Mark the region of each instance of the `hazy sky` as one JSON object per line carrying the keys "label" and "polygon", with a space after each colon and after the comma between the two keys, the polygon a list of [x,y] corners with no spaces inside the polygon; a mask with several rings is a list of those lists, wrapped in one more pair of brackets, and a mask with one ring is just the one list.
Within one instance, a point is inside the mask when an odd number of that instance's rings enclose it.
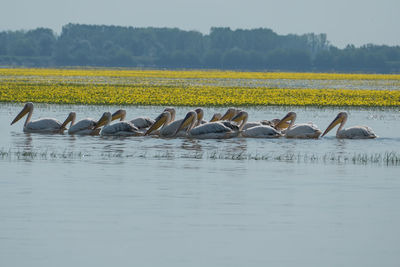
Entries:
{"label": "hazy sky", "polygon": [[204,0],[198,1],[184,0],[64,0],[0,0],[0,31],[7,30],[33,29],[39,27],[48,27],[60,34],[62,26],[69,23],[117,25],[125,26],[144,27],[150,26],[159,27],[176,27],[187,30],[196,30],[207,34],[212,26],[225,26],[234,29],[240,28],[247,29],[263,27],[272,29],[279,34],[293,33],[297,34],[310,33],[327,33],[329,41],[334,45],[342,47],[349,43],[357,46],[369,43],[395,45],[400,45],[400,0],[269,0]]}

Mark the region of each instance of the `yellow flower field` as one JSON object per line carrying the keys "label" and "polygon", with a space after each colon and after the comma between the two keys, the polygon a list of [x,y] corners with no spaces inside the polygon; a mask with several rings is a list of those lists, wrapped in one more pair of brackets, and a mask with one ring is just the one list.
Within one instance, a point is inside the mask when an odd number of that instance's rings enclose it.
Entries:
{"label": "yellow flower field", "polygon": [[[264,105],[328,106],[400,106],[400,90],[384,90],[362,89],[302,88],[272,88],[255,85],[251,87],[241,86],[223,86],[224,80],[233,81],[244,79],[277,79],[287,81],[301,79],[303,84],[310,80],[328,80],[328,84],[335,84],[339,80],[357,81],[367,80],[372,81],[372,88],[375,82],[388,81],[396,88],[400,82],[400,75],[337,74],[303,73],[270,73],[207,71],[179,71],[143,70],[88,69],[0,69],[0,102],[37,102],[71,104],[160,105],[187,106],[214,106],[227,105],[231,106]],[[214,85],[214,81],[218,81],[218,85]],[[160,82],[159,78],[167,79]],[[197,79],[195,84],[192,79]]]}

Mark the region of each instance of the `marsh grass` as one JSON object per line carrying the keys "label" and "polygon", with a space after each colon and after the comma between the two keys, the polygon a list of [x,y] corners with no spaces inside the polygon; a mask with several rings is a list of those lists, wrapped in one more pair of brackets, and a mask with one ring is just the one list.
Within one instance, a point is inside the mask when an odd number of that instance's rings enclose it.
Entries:
{"label": "marsh grass", "polygon": [[179,153],[169,150],[153,153],[143,152],[125,153],[121,151],[107,152],[79,152],[64,150],[65,151],[33,150],[28,151],[9,149],[0,149],[0,160],[5,161],[16,161],[20,160],[27,161],[34,161],[47,160],[52,161],[96,159],[107,160],[121,160],[128,161],[132,159],[146,159],[173,160],[177,159],[200,160],[224,160],[247,161],[282,162],[302,164],[342,164],[365,165],[400,166],[400,153],[396,152],[368,153],[355,153],[351,154],[333,153],[324,153],[320,154],[314,153],[292,153],[288,152],[284,153],[244,153],[246,152],[229,153],[217,150],[208,152],[198,152],[200,151]]}

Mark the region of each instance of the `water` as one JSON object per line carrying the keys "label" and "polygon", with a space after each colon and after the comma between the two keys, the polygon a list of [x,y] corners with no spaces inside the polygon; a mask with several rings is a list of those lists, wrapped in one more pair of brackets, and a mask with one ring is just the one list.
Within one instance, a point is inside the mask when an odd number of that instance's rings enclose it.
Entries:
{"label": "water", "polygon": [[[161,139],[151,137],[113,138],[28,134],[22,133],[22,121],[10,127],[10,122],[22,108],[22,104],[0,104],[0,171],[0,266],[398,266],[400,259],[399,207],[400,191],[399,165],[386,163],[381,160],[351,160],[357,155],[375,155],[394,152],[400,154],[400,115],[398,109],[349,109],[348,125],[364,124],[373,128],[380,138],[373,140],[336,140],[333,132],[321,140],[264,140],[246,139],[212,140]],[[283,116],[288,110],[296,110],[299,122],[314,121],[323,131],[340,109],[266,107],[248,109],[250,120],[269,119]],[[63,120],[70,110],[76,111],[79,119],[86,117],[98,118],[104,110],[114,111],[120,107],[36,105],[33,118],[49,116]],[[162,107],[126,107],[129,119],[140,115],[157,116]],[[206,108],[207,119],[215,112],[224,112],[223,108]],[[189,108],[178,108],[176,117],[182,117]]]}

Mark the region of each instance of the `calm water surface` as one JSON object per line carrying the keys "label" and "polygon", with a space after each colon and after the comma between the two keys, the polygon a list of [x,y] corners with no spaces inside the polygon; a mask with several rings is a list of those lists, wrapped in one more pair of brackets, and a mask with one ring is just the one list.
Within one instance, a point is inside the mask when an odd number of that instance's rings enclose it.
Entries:
{"label": "calm water surface", "polygon": [[[22,104],[0,104],[0,233],[0,266],[399,266],[400,258],[400,211],[400,166],[368,161],[364,163],[350,160],[355,155],[379,155],[392,152],[400,154],[400,114],[398,109],[349,109],[348,125],[366,124],[373,128],[380,138],[373,140],[335,140],[334,131],[321,140],[258,140],[246,139],[214,140],[160,139],[151,137],[123,138],[81,137],[77,136],[28,134],[22,132],[23,120],[10,127],[10,122],[22,108]],[[104,110],[113,111],[120,107],[37,105],[32,118],[49,116],[63,120],[70,110],[76,111],[79,119],[90,117],[98,118]],[[293,108],[297,113],[299,122],[314,121],[323,131],[340,109]],[[290,108],[267,107],[263,108],[249,108],[250,120],[269,119],[283,116]],[[162,107],[126,107],[129,119],[141,115],[154,117],[161,111]],[[209,108],[204,110],[208,119],[215,112],[225,112],[222,108]],[[178,108],[176,117],[182,117],[189,108]]]}

